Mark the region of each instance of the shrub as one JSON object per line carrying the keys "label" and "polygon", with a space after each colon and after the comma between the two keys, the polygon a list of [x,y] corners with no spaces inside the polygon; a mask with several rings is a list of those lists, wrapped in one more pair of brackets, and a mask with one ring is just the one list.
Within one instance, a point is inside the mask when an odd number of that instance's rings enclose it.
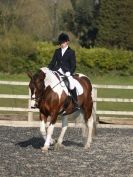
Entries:
{"label": "shrub", "polygon": [[40,61],[42,64],[42,66],[47,66],[51,59],[54,53],[56,46],[55,47],[52,43],[48,42],[38,42],[37,45],[37,54],[40,59]]}
{"label": "shrub", "polygon": [[[19,73],[24,72],[27,70],[27,66],[29,68],[31,61],[32,63],[36,62],[37,57],[36,54],[36,47],[35,43],[29,36],[22,34],[18,33],[15,31],[16,32],[11,32],[0,38],[0,69],[2,72],[15,73]],[[33,56],[34,54],[34,57],[30,57]]]}
{"label": "shrub", "polygon": [[[2,72],[15,73],[20,73],[28,71],[34,71],[34,72],[40,68],[48,65],[51,60],[52,57],[57,46],[55,46],[51,43],[47,42],[39,42],[35,41],[31,38],[29,36],[14,34],[14,38],[12,35],[9,35],[4,38],[0,40],[0,71]],[[133,52],[120,49],[116,49],[96,48],[88,49],[77,46],[72,45],[72,48],[76,51],[77,63],[77,71],[79,71],[83,73],[87,73],[100,74],[113,72],[121,75],[133,75]]]}
{"label": "shrub", "polygon": [[[89,72],[96,73],[94,72],[102,73],[115,72],[119,74],[125,75],[129,75],[133,73],[133,64],[132,66],[133,58],[133,52],[120,49],[112,49],[100,48],[96,48],[88,49],[77,46],[72,46],[72,48],[76,51],[77,65],[77,70],[81,72],[81,65],[83,69],[83,73],[85,68],[85,71],[87,71],[87,67]],[[43,43],[38,43],[38,47],[37,48],[38,52],[38,56],[43,60],[42,63],[43,64],[47,66],[51,59],[53,54],[56,47],[57,46],[53,46],[52,43],[42,42]]]}
{"label": "shrub", "polygon": [[121,49],[112,49],[98,48],[94,48],[92,49],[84,49],[80,50],[80,55],[81,59],[79,61],[85,65],[87,65],[91,72],[96,72],[98,71],[100,73],[107,73],[112,71],[112,72],[114,71],[120,74],[123,73],[124,75],[128,75],[132,74],[132,70],[133,66],[132,64],[133,60],[133,53],[129,51],[125,51]]}

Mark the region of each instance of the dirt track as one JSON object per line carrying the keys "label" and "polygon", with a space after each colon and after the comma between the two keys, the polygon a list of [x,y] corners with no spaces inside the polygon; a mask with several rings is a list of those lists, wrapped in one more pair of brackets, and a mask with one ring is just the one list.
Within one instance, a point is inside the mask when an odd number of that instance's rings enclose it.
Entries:
{"label": "dirt track", "polygon": [[[2,127],[1,125],[0,130],[0,177],[58,177],[98,177],[133,177],[133,129],[107,129],[99,128],[97,133],[97,137],[95,137],[92,145],[90,151],[84,150],[82,140],[81,133],[80,129],[69,128],[66,134],[64,141],[65,149],[60,151],[54,151],[52,146],[50,152],[46,154],[41,152],[40,147],[43,146],[43,140],[40,135],[39,128],[24,128]],[[56,128],[54,132],[55,136],[59,135],[60,129]]]}

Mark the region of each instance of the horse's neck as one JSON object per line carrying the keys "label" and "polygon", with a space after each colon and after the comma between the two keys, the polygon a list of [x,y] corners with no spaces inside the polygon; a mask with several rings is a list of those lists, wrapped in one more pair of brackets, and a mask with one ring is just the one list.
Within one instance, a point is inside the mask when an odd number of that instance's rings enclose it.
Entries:
{"label": "horse's neck", "polygon": [[55,74],[50,70],[46,67],[44,67],[40,69],[46,74],[46,76],[44,82],[45,80],[45,86],[48,87],[46,86],[51,86],[51,88],[52,88],[59,83],[59,81]]}

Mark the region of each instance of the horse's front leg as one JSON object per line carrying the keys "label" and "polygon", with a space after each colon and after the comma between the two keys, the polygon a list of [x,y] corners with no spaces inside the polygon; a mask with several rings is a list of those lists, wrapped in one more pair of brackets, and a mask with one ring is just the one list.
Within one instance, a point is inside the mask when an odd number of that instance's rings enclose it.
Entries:
{"label": "horse's front leg", "polygon": [[68,123],[67,116],[62,116],[62,129],[59,137],[56,144],[55,145],[55,150],[59,150],[61,148],[65,146],[62,144],[64,136],[68,126]]}
{"label": "horse's front leg", "polygon": [[55,124],[50,123],[50,124],[47,130],[47,135],[45,143],[43,147],[42,146],[42,151],[45,152],[47,152],[50,146],[51,139],[53,132]]}
{"label": "horse's front leg", "polygon": [[40,131],[45,142],[46,138],[46,133],[47,135],[46,131],[46,128],[47,116],[43,115],[45,114],[40,113]]}
{"label": "horse's front leg", "polygon": [[52,114],[51,117],[50,125],[49,125],[47,129],[47,133],[46,140],[43,147],[42,146],[42,151],[45,152],[47,152],[50,146],[53,133],[56,120],[57,120],[57,115],[56,114]]}
{"label": "horse's front leg", "polygon": [[[46,126],[46,122],[43,120],[41,120],[40,123],[40,131],[44,140],[45,142],[46,140],[47,135]],[[51,136],[50,145],[54,145],[56,141],[55,141]]]}

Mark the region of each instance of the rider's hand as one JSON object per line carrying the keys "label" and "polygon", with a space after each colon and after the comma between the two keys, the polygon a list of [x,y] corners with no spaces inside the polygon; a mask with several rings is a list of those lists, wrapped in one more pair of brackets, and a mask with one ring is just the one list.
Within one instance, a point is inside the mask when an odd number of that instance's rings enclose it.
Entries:
{"label": "rider's hand", "polygon": [[66,72],[65,74],[68,78],[70,76],[70,72]]}

